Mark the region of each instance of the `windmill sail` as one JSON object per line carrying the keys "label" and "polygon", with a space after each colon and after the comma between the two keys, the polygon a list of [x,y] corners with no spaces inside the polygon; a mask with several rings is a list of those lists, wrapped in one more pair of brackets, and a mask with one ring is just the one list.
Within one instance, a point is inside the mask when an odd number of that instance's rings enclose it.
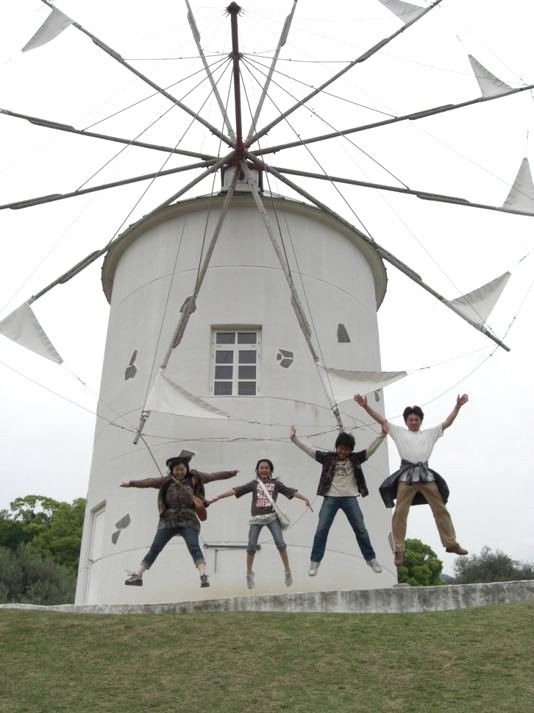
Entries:
{"label": "windmill sail", "polygon": [[359,393],[364,394],[378,390],[394,382],[403,378],[407,375],[406,371],[380,372],[382,371],[357,371],[337,369],[321,367],[322,372],[329,383],[334,394],[336,402],[340,403],[353,398],[354,394]]}
{"label": "windmill sail", "polygon": [[55,8],[48,16],[46,20],[22,49],[22,53],[39,47],[47,43],[55,38],[65,29],[72,24],[72,20],[66,15]]}
{"label": "windmill sail", "polygon": [[384,6],[398,17],[405,23],[415,20],[426,8],[419,6],[400,0],[379,0]]}
{"label": "windmill sail", "polygon": [[523,211],[534,212],[534,186],[528,159],[525,157],[522,161],[514,182],[512,187],[503,205],[504,208],[513,209],[518,209]]}
{"label": "windmill sail", "polygon": [[24,347],[59,364],[63,361],[46,334],[30,306],[28,302],[25,302],[4,319],[0,323],[0,333]]}
{"label": "windmill sail", "polygon": [[203,400],[195,396],[171,380],[163,374],[161,369],[155,380],[147,400],[145,407],[147,411],[154,411],[196,418],[229,418],[228,414],[212,406]]}
{"label": "windmill sail", "polygon": [[467,320],[480,326],[484,325],[496,304],[510,277],[510,273],[506,272],[488,283],[469,293],[447,302],[450,307],[464,316]]}
{"label": "windmill sail", "polygon": [[478,83],[483,97],[488,98],[498,96],[511,91],[511,87],[502,81],[490,72],[471,55],[468,56],[473,72]]}

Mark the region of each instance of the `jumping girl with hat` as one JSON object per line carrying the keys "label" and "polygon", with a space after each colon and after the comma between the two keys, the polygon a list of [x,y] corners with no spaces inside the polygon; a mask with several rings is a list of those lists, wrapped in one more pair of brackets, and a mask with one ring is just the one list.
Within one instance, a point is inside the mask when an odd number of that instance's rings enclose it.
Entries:
{"label": "jumping girl with hat", "polygon": [[205,562],[199,543],[200,524],[198,515],[205,520],[203,508],[206,504],[204,485],[210,482],[234,477],[239,471],[232,470],[209,473],[200,472],[189,467],[189,457],[175,457],[167,460],[166,464],[169,471],[166,476],[121,482],[119,487],[155,488],[159,489],[158,496],[159,523],[152,545],[136,570],[130,574],[125,581],[125,585],[142,586],[144,572],[149,569],[168,542],[175,536],[182,536],[192,558],[200,574],[200,587],[209,587]]}

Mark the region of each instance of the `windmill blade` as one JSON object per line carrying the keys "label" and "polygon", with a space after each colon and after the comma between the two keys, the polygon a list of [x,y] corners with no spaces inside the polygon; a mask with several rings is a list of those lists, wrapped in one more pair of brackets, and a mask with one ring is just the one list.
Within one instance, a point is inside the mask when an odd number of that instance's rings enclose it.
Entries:
{"label": "windmill blade", "polygon": [[351,62],[341,70],[287,110],[279,115],[262,129],[251,137],[245,144],[249,147],[267,133],[275,126],[284,120],[292,113],[326,88],[346,73],[355,66],[367,60],[392,41],[411,26],[418,21],[442,2],[442,0],[436,0],[427,8],[423,9],[421,13],[405,24],[395,32],[382,40]]}
{"label": "windmill blade", "polygon": [[[101,256],[107,253],[110,248],[114,245],[115,240],[111,239],[102,249],[92,252],[60,276],[50,283],[31,298],[32,303],[41,297],[59,284],[64,284],[82,271]],[[217,170],[228,160],[233,156],[233,152],[218,161],[199,176],[194,179],[188,184],[154,209],[144,216],[145,220],[149,218],[160,210],[160,209],[169,205],[180,196],[213,172]]]}
{"label": "windmill blade", "polygon": [[210,68],[207,62],[200,40],[200,34],[190,5],[188,0],[185,0],[188,9],[187,16],[194,40],[214,95],[217,102],[231,140],[235,141],[235,134],[225,107],[215,82]]}
{"label": "windmill blade", "polygon": [[81,189],[67,193],[61,194],[50,194],[43,196],[17,201],[7,204],[0,205],[0,210],[9,209],[17,210],[75,197],[91,193],[105,190],[143,181],[187,171],[208,166],[213,163],[216,163],[216,159],[209,160],[172,169],[167,169],[109,183]]}
{"label": "windmill blade", "polygon": [[285,143],[252,151],[254,155],[259,156],[277,152],[287,149],[311,144],[356,133],[407,121],[413,121],[477,104],[490,101],[508,96],[525,91],[534,89],[534,85],[528,85],[523,87],[512,89],[506,92],[489,96],[478,97],[474,99],[455,104],[448,104],[421,110],[407,114],[347,129]]}
{"label": "windmill blade", "polygon": [[207,160],[215,158],[211,155],[156,144],[99,133],[76,128],[70,125],[17,112],[6,109],[0,109],[0,114],[20,119],[26,120],[35,125],[54,130],[72,133],[79,135],[123,144],[133,146],[164,152],[170,154],[180,155]]}
{"label": "windmill blade", "polygon": [[[232,145],[232,140],[213,125],[163,88],[158,85],[149,78],[134,67],[128,62],[118,53],[101,40],[78,23],[72,20],[71,25],[90,38],[92,42],[107,54],[122,65],[136,76],[201,124],[228,146]],[[53,4],[47,0],[41,0],[44,4],[53,9],[55,9]]]}
{"label": "windmill blade", "polygon": [[[489,338],[506,351],[511,350],[489,330],[485,326],[475,323],[450,304],[447,299],[424,282],[419,275],[392,254],[370,238],[359,233],[362,238],[374,248],[383,259],[389,262],[422,288],[433,296],[472,326]],[[300,187],[275,168],[264,163],[252,155],[248,158],[259,167],[270,173],[325,212],[329,214],[348,227],[355,232],[355,227],[338,215],[327,206]]]}
{"label": "windmill blade", "polygon": [[460,206],[521,215],[528,216],[534,216],[533,212],[517,208],[501,206],[494,206],[486,204],[472,202],[462,197],[434,193],[426,191],[364,181],[316,173],[281,167],[271,167],[281,174],[294,175],[337,183],[357,186],[377,190],[381,190],[411,195],[421,199],[437,202],[454,204]]}
{"label": "windmill blade", "polygon": [[246,142],[249,142],[256,128],[256,125],[262,110],[268,91],[281,49],[285,45],[294,15],[296,8],[297,0],[293,0],[293,4],[291,12],[286,18],[282,30],[265,83],[255,112],[251,124],[247,137]]}

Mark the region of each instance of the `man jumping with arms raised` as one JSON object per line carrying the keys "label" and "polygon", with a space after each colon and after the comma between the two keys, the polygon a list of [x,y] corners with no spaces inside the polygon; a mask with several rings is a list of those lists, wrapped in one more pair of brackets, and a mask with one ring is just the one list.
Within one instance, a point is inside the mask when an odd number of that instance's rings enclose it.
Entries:
{"label": "man jumping with arms raised", "polygon": [[391,508],[396,504],[392,520],[392,534],[394,545],[394,562],[396,566],[402,565],[404,560],[405,541],[408,512],[412,504],[428,503],[431,508],[442,543],[447,552],[465,556],[468,552],[458,544],[450,515],[446,507],[449,491],[445,480],[435,471],[428,467],[428,460],[438,439],[443,435],[443,431],[452,425],[460,410],[468,401],[467,393],[457,397],[456,404],[452,412],[441,424],[429,429],[421,429],[424,413],[419,406],[407,407],[402,414],[407,428],[389,423],[383,416],[371,408],[366,397],[357,394],[353,398],[371,417],[381,425],[384,432],[389,434],[395,443],[401,459],[400,468],[386,479],[379,488],[386,507]]}

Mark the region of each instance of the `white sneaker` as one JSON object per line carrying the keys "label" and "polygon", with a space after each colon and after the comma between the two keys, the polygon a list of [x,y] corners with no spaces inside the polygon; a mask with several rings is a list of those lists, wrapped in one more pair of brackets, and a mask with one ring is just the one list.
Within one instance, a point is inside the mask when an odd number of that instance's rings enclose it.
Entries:
{"label": "white sneaker", "polygon": [[383,572],[383,571],[380,565],[376,559],[372,559],[370,560],[366,560],[366,564],[370,567],[372,568],[373,572],[377,573],[378,574]]}
{"label": "white sneaker", "polygon": [[320,563],[311,561],[309,566],[308,575],[311,577],[316,576]]}
{"label": "white sneaker", "polygon": [[292,575],[291,571],[285,571],[285,586],[290,587],[293,583]]}
{"label": "white sneaker", "polygon": [[249,589],[253,589],[255,585],[254,578],[254,573],[252,573],[246,575],[246,580],[247,588]]}

